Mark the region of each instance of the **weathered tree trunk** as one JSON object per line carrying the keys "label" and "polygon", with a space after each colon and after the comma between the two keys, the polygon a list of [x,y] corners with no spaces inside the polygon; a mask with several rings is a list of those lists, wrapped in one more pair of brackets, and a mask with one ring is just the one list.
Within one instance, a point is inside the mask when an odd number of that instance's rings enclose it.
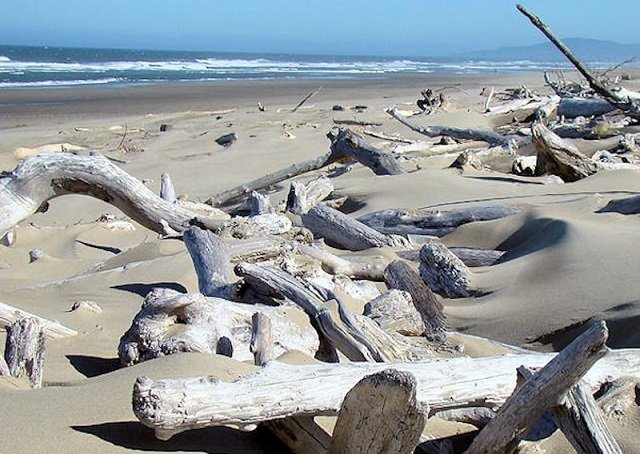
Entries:
{"label": "weathered tree trunk", "polygon": [[210,231],[201,229],[197,226],[193,226],[183,234],[184,242],[191,257],[198,277],[198,289],[204,296],[231,299],[233,291],[233,278],[230,255],[226,245],[217,235]]}
{"label": "weathered tree trunk", "polygon": [[451,127],[435,126],[417,126],[400,115],[394,107],[386,110],[387,113],[400,122],[414,131],[429,137],[444,136],[448,136],[455,139],[472,140],[480,140],[495,146],[511,147],[513,143],[513,139],[488,130],[464,129]]}
{"label": "weathered tree trunk", "polygon": [[362,137],[350,130],[341,128],[336,128],[329,132],[327,136],[331,141],[331,149],[335,156],[344,156],[357,161],[370,168],[377,175],[397,175],[406,173],[393,156],[389,154],[377,149],[371,145]]}
{"label": "weathered tree trunk", "polygon": [[496,415],[480,432],[466,453],[469,454],[503,452],[508,453],[513,452],[517,446],[544,411],[556,405],[559,400],[606,352],[607,328],[604,322],[594,324],[563,350],[537,373],[514,391],[514,392],[501,407]]}
{"label": "weathered tree trunk", "polygon": [[[259,372],[233,383],[228,383],[206,378],[168,379],[155,381],[141,376],[134,385],[133,410],[143,424],[154,429],[158,438],[167,439],[179,432],[204,427],[222,425],[242,428],[264,421],[299,415],[336,415],[346,394],[364,376],[392,367],[398,370],[412,373],[417,379],[417,400],[419,405],[428,404],[432,412],[467,406],[498,406],[509,397],[516,385],[516,368],[523,364],[529,367],[541,367],[554,358],[556,354],[538,353],[524,353],[496,357],[439,359],[388,364],[382,363],[351,363],[308,365],[286,365],[273,360]],[[640,378],[640,350],[612,350],[586,373],[584,379],[593,392],[604,382],[625,375]]]}
{"label": "weathered tree trunk", "polygon": [[351,278],[358,279],[365,279],[379,281],[383,280],[383,274],[387,264],[383,262],[372,260],[365,262],[355,262],[344,259],[318,247],[304,244],[297,244],[296,249],[299,253],[313,258],[321,262],[322,266],[329,272],[335,275],[345,275]]}
{"label": "weathered tree trunk", "polygon": [[288,196],[286,208],[294,214],[302,215],[308,211],[330,195],[333,191],[334,187],[330,179],[326,177],[321,177],[304,184],[297,182],[292,182]]}
{"label": "weathered tree trunk", "polygon": [[271,320],[267,314],[257,312],[252,315],[252,330],[250,348],[251,351],[254,355],[254,365],[263,366],[274,358],[273,349],[273,337]]}
{"label": "weathered tree trunk", "polygon": [[40,388],[42,385],[45,342],[45,334],[42,326],[38,319],[34,318],[24,318],[15,321],[7,327],[7,333],[4,356],[11,375],[17,378],[26,377],[32,388]]}
{"label": "weathered tree trunk", "polygon": [[423,279],[433,292],[441,294],[450,298],[456,298],[467,297],[471,294],[470,289],[470,278],[471,274],[469,270],[460,259],[453,254],[447,247],[438,240],[429,240],[424,244],[420,250],[420,265],[419,270]]}
{"label": "weathered tree trunk", "polygon": [[558,115],[568,118],[573,118],[581,116],[585,117],[598,116],[614,111],[615,107],[605,100],[594,98],[562,98],[558,107]]}
{"label": "weathered tree trunk", "polygon": [[411,295],[413,303],[416,309],[420,314],[426,328],[425,336],[436,341],[444,341],[446,337],[445,334],[445,316],[443,312],[443,307],[431,290],[425,283],[417,272],[408,264],[400,260],[396,260],[388,265],[384,274],[385,281],[388,287],[406,291]]}
{"label": "weathered tree trunk", "polygon": [[81,156],[65,153],[43,153],[25,159],[8,175],[0,179],[0,233],[4,232],[37,211],[46,211],[49,199],[68,194],[83,194],[97,198],[113,205],[144,226],[161,234],[165,231],[164,222],[172,229],[179,232],[186,230],[193,221],[212,229],[216,229],[222,226],[222,221],[186,210],[157,196],[142,183],[116,166],[103,156]]}
{"label": "weathered tree trunk", "polygon": [[45,319],[2,303],[0,303],[0,327],[5,328],[18,320],[28,318],[34,318],[39,321],[46,335],[51,338],[60,338],[78,335],[77,331],[66,327],[56,322]]}
{"label": "weathered tree trunk", "polygon": [[387,369],[380,372],[364,377],[347,393],[341,407],[334,430],[329,451],[330,454],[367,454],[371,453],[402,454],[412,454],[418,443],[425,425],[425,417],[429,412],[428,408],[420,408],[416,401],[416,379],[411,374],[393,369]]}
{"label": "weathered tree trunk", "polygon": [[303,224],[316,235],[319,235],[332,242],[353,251],[368,249],[374,247],[382,247],[386,246],[397,247],[406,247],[407,243],[398,237],[387,236],[348,216],[337,210],[321,204],[314,207],[302,216]]}
{"label": "weathered tree trunk", "polygon": [[597,164],[592,161],[585,156],[572,144],[564,140],[540,123],[536,123],[532,126],[533,142],[537,151],[536,175],[543,175],[547,173],[559,176],[564,182],[573,182],[596,173],[598,170]]}

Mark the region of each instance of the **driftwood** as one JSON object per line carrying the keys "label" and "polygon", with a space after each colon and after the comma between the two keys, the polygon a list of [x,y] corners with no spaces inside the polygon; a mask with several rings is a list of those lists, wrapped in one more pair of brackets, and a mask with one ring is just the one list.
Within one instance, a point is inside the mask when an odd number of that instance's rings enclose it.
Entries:
{"label": "driftwood", "polygon": [[287,210],[295,214],[302,215],[326,198],[333,192],[334,188],[333,184],[329,178],[325,177],[322,177],[312,180],[305,184],[298,182],[292,182],[289,190],[286,206]]}
{"label": "driftwood", "polygon": [[260,426],[266,429],[284,443],[293,454],[327,454],[331,441],[331,436],[314,421],[312,417],[299,416],[299,417],[284,418],[264,422]]}
{"label": "driftwood", "polygon": [[558,115],[568,118],[573,118],[581,116],[585,117],[598,116],[611,112],[616,109],[610,103],[604,100],[595,98],[562,98],[558,107]]}
{"label": "driftwood", "polygon": [[126,366],[150,359],[179,352],[232,353],[233,358],[240,360],[254,359],[250,349],[252,317],[255,312],[264,312],[272,319],[274,355],[279,355],[291,350],[298,350],[314,356],[319,346],[317,334],[313,328],[299,325],[289,320],[283,308],[235,303],[219,298],[209,298],[199,294],[180,294],[165,289],[161,291],[155,290],[148,294],[140,311],[135,317],[131,326],[120,340],[118,351],[120,362]]}
{"label": "driftwood", "polygon": [[312,231],[315,235],[319,235],[332,242],[353,251],[368,249],[374,247],[382,247],[386,246],[395,247],[405,247],[409,244],[398,237],[388,236],[381,233],[371,228],[359,221],[348,216],[337,210],[321,204],[314,207],[301,217],[305,227]]}
{"label": "driftwood", "polygon": [[188,251],[189,251],[198,279],[198,284],[199,290],[204,296],[231,299],[233,291],[233,279],[230,256],[228,249],[224,242],[214,233],[200,228],[196,226],[193,226],[183,234],[183,238]]}
{"label": "driftwood", "polygon": [[404,143],[407,144],[411,144],[416,141],[412,140],[398,136],[393,135],[389,135],[381,132],[368,129],[363,130],[364,134],[369,136],[387,141]]}
{"label": "driftwood", "polygon": [[252,328],[250,350],[254,356],[254,365],[263,366],[269,361],[274,359],[273,348],[273,337],[271,320],[267,314],[257,312],[252,315]]}
{"label": "driftwood", "polygon": [[518,10],[530,20],[532,24],[542,32],[567,58],[587,81],[592,89],[598,94],[603,97],[611,104],[636,119],[640,119],[640,93],[636,93],[619,87],[609,88],[596,77],[571,51],[559,38],[555,36],[548,26],[541,21],[540,18],[530,12],[521,5],[517,5]]}
{"label": "driftwood", "polygon": [[388,265],[384,274],[385,280],[387,287],[406,291],[411,295],[414,306],[419,313],[423,321],[426,328],[424,335],[430,339],[441,342],[445,340],[445,316],[443,312],[443,307],[431,290],[412,267],[404,261],[396,260]]}
{"label": "driftwood", "polygon": [[300,100],[296,105],[291,111],[292,113],[297,111],[300,107],[310,99],[321,91],[323,87],[322,86],[310,93]]}
{"label": "driftwood", "polygon": [[554,406],[571,387],[601,358],[605,355],[608,332],[605,322],[599,322],[592,326],[563,350],[537,373],[516,390],[502,406],[496,415],[480,432],[466,452],[470,454],[501,452],[513,452],[541,414],[547,409]]}
{"label": "driftwood", "polygon": [[627,197],[625,198],[612,200],[608,202],[606,206],[597,211],[600,213],[615,212],[626,215],[631,214],[636,214],[640,213],[640,194],[635,196]]}
{"label": "driftwood", "polygon": [[[242,428],[249,428],[259,422],[300,415],[336,415],[346,394],[362,377],[390,368],[412,373],[417,379],[417,400],[419,405],[428,404],[432,414],[440,410],[470,406],[498,406],[509,397],[516,385],[516,368],[522,365],[533,367],[543,366],[557,355],[546,353],[527,353],[484,358],[460,358],[429,360],[388,364],[368,363],[348,363],[293,366],[271,361],[260,372],[232,383],[221,382],[211,378],[168,379],[155,381],[145,377],[138,378],[133,391],[133,409],[139,420],[148,427],[155,429],[157,438],[166,439],[186,430],[219,425]],[[621,376],[640,377],[640,350],[612,350],[586,373],[584,380],[592,391],[597,390],[603,382]]]}
{"label": "driftwood", "polygon": [[161,178],[160,197],[164,200],[171,203],[175,203],[177,199],[175,189],[172,182],[171,177],[166,173],[162,173]]}
{"label": "driftwood", "polygon": [[248,198],[248,201],[250,209],[250,216],[253,216],[265,214],[270,214],[275,212],[275,210],[272,206],[268,195],[261,194],[255,191],[252,191]]}
{"label": "driftwood", "polygon": [[376,212],[358,217],[359,221],[383,233],[390,234],[419,234],[437,236],[443,236],[451,232],[461,225],[473,222],[495,220],[515,214],[521,211],[516,208],[500,205],[493,206],[474,206],[447,211],[431,210],[389,209]]}
{"label": "driftwood", "polygon": [[470,296],[470,271],[459,258],[454,255],[447,247],[438,240],[433,239],[426,242],[420,250],[420,273],[423,279],[431,289],[433,291],[449,298],[458,298]]}
{"label": "driftwood", "polygon": [[543,125],[538,122],[532,126],[533,142],[537,151],[536,171],[536,175],[543,175],[547,173],[559,176],[564,182],[573,182],[591,175],[598,171],[597,164],[582,154],[574,145],[558,136]]}
{"label": "driftwood", "polygon": [[495,250],[489,250],[473,248],[457,247],[450,247],[449,250],[463,262],[468,267],[479,267],[490,266],[497,262],[505,253],[505,251]]}
{"label": "driftwood", "polygon": [[24,159],[12,172],[0,179],[0,233],[4,232],[37,211],[46,211],[50,199],[71,193],[88,195],[100,199],[117,207],[130,217],[146,227],[159,233],[164,233],[165,229],[163,222],[173,230],[181,232],[189,227],[190,222],[194,221],[213,229],[220,228],[222,221],[188,211],[155,195],[141,182],[117,167],[101,155],[81,156],[65,153],[44,153]]}
{"label": "driftwood", "polygon": [[346,119],[333,119],[333,123],[337,125],[356,126],[381,126],[383,122],[373,121],[362,120]]}
{"label": "driftwood", "polygon": [[[557,425],[567,438],[576,451],[580,453],[599,454],[622,454],[622,450],[606,425],[601,412],[592,394],[582,382],[578,382],[570,388],[559,404],[549,409]],[[527,380],[534,376],[535,372],[525,367],[519,367],[518,374]]]}
{"label": "driftwood", "polygon": [[412,453],[417,445],[425,425],[425,417],[428,413],[428,408],[420,408],[416,401],[416,379],[410,373],[402,372],[392,369],[387,369],[362,379],[346,394],[337,419],[329,451],[330,454],[359,454],[380,453],[391,454]]}
{"label": "driftwood", "polygon": [[7,335],[5,345],[4,357],[10,373],[13,377],[19,378],[23,377],[27,378],[32,388],[40,388],[42,385],[45,342],[45,334],[42,326],[38,319],[34,318],[23,318],[14,322],[7,327]]}
{"label": "driftwood", "polygon": [[393,156],[376,148],[371,145],[361,136],[348,129],[340,128],[335,128],[329,132],[327,136],[331,141],[331,150],[337,156],[343,156],[355,160],[372,169],[376,175],[397,175],[406,173],[404,169],[400,166]]}
{"label": "driftwood", "polygon": [[375,298],[367,303],[364,308],[364,315],[375,321],[384,331],[392,333],[398,333],[407,336],[420,336],[424,334],[426,327],[421,315],[416,308],[414,304],[411,296],[408,292],[396,289],[392,289]]}
{"label": "driftwood", "polygon": [[429,137],[444,136],[448,136],[455,139],[470,140],[480,140],[486,142],[491,145],[497,146],[510,147],[513,145],[513,139],[509,138],[488,130],[466,129],[450,127],[434,126],[418,126],[409,121],[398,113],[396,107],[387,108],[386,112],[394,118],[406,126],[414,131]]}
{"label": "driftwood", "polygon": [[0,303],[0,327],[5,328],[18,320],[26,318],[32,319],[33,318],[37,319],[41,325],[47,337],[52,338],[60,338],[74,336],[78,334],[75,330],[66,327],[56,322],[45,319],[2,303]]}
{"label": "driftwood", "polygon": [[356,279],[365,279],[379,281],[383,279],[383,274],[386,266],[386,262],[370,260],[366,262],[356,262],[344,259],[318,247],[302,244],[297,244],[296,249],[299,253],[313,258],[321,262],[323,268],[332,274],[337,275],[344,275]]}

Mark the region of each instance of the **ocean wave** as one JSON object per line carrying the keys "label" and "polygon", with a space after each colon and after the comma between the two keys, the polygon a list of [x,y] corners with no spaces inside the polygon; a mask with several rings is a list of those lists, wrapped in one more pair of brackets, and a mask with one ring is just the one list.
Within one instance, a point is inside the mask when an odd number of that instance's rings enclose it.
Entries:
{"label": "ocean wave", "polygon": [[8,57],[1,55],[0,56],[0,62],[8,62],[12,60]]}
{"label": "ocean wave", "polygon": [[102,79],[64,80],[52,80],[28,82],[0,82],[0,88],[19,88],[58,87],[84,85],[101,85],[122,82],[122,79],[116,78],[104,78]]}

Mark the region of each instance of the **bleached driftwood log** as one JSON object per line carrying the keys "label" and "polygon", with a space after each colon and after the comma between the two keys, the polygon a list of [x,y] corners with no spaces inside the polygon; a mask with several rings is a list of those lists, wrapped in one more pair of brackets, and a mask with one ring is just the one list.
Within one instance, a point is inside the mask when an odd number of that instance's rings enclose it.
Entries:
{"label": "bleached driftwood log", "polygon": [[354,251],[368,249],[374,247],[381,247],[388,246],[396,248],[407,248],[408,242],[402,238],[395,236],[387,236],[371,228],[359,221],[346,215],[339,211],[322,204],[315,206],[302,216],[303,224],[316,235],[320,235],[326,239],[350,250]]}
{"label": "bleached driftwood log", "polygon": [[254,356],[254,365],[263,366],[274,358],[273,347],[273,337],[271,320],[268,315],[264,313],[257,312],[252,315],[252,327],[250,349]]}
{"label": "bleached driftwood log", "polygon": [[183,239],[191,258],[198,277],[198,289],[204,296],[231,299],[234,289],[230,255],[227,246],[217,235],[210,231],[202,229],[196,226],[192,226],[183,234]]}
{"label": "bleached driftwood log", "polygon": [[373,359],[368,349],[343,330],[333,319],[329,311],[322,307],[322,300],[308,289],[299,281],[288,273],[275,268],[242,263],[236,266],[235,270],[237,274],[245,279],[246,284],[251,285],[259,289],[267,289],[289,300],[304,310],[319,331],[333,348],[337,349],[352,361],[372,361]]}
{"label": "bleached driftwood log", "polygon": [[230,344],[233,358],[240,360],[254,359],[250,349],[252,317],[255,312],[265,313],[271,318],[273,327],[273,346],[275,355],[279,355],[291,350],[298,350],[313,356],[320,345],[314,328],[294,323],[286,316],[284,308],[235,303],[219,298],[208,298],[199,293],[183,294],[167,290],[150,292],[127,332],[121,337],[118,352],[121,363],[126,366],[157,357],[185,351],[194,352],[217,353],[224,344]]}
{"label": "bleached driftwood log", "polygon": [[292,182],[288,196],[286,206],[287,210],[295,214],[302,215],[326,198],[333,192],[334,187],[330,179],[326,177],[320,177],[305,184],[298,182]]}
{"label": "bleached driftwood log", "polygon": [[177,199],[175,189],[170,176],[168,173],[162,173],[161,178],[160,197],[164,200],[171,203],[175,203]]}
{"label": "bleached driftwood log", "polygon": [[598,170],[597,164],[585,156],[571,143],[561,138],[537,121],[532,127],[533,142],[537,152],[536,171],[536,175],[543,175],[547,173],[559,176],[564,182],[573,182],[596,173]]}
{"label": "bleached driftwood log", "polygon": [[520,4],[518,4],[517,9],[530,20],[532,24],[542,32],[567,58],[587,81],[592,89],[598,94],[603,97],[611,104],[636,119],[640,119],[640,93],[630,91],[621,87],[608,87],[595,76],[591,72],[551,30],[548,26],[541,21],[539,17],[533,14]]}
{"label": "bleached driftwood log", "polygon": [[44,153],[24,159],[12,172],[0,179],[0,234],[38,211],[46,211],[49,199],[68,194],[81,194],[88,195],[114,205],[130,217],[144,226],[161,234],[165,231],[163,221],[172,229],[179,232],[186,230],[191,222],[195,221],[211,229],[216,229],[223,225],[222,221],[188,211],[175,204],[162,199],[149,190],[143,183],[131,176],[100,155],[80,156],[67,153]]}
{"label": "bleached driftwood log", "polygon": [[376,148],[371,145],[361,136],[348,129],[342,128],[335,128],[329,132],[327,136],[331,141],[331,150],[337,156],[341,156],[348,157],[363,164],[373,170],[376,175],[397,175],[406,173],[393,156]]}
{"label": "bleached driftwood log", "polygon": [[517,208],[501,205],[493,205],[491,206],[474,206],[445,211],[430,209],[419,210],[405,209],[388,209],[360,216],[359,221],[383,233],[390,234],[418,234],[438,236],[443,236],[451,232],[456,228],[467,223],[500,219],[521,212]]}
{"label": "bleached driftwood log", "polygon": [[45,336],[43,328],[38,319],[34,318],[22,318],[11,323],[7,328],[4,356],[11,376],[18,378],[24,377],[27,378],[32,388],[40,388],[42,385],[45,342]]}
{"label": "bleached driftwood log", "polygon": [[472,454],[501,452],[508,453],[513,452],[543,412],[556,405],[563,396],[606,352],[607,328],[603,321],[594,324],[564,349],[538,372],[515,391],[500,408],[496,415],[480,432],[466,452]]}
{"label": "bleached driftwood log", "polygon": [[[557,425],[567,438],[576,451],[580,453],[599,454],[622,454],[622,450],[608,428],[592,393],[583,382],[579,381],[570,388],[559,404],[549,409]],[[528,380],[534,376],[535,372],[525,367],[519,367],[518,374]]]}
{"label": "bleached driftwood log", "polygon": [[[417,378],[417,400],[419,405],[428,404],[432,413],[440,410],[470,406],[483,406],[494,407],[500,405],[509,397],[516,385],[516,368],[522,365],[533,367],[542,367],[557,355],[547,353],[528,353],[495,357],[441,359],[399,363],[349,363],[293,366],[271,361],[259,372],[230,384],[210,378],[167,379],[155,381],[145,377],[138,378],[133,392],[133,409],[139,420],[148,427],[155,429],[157,438],[166,439],[182,431],[217,425],[246,428],[263,421],[298,415],[335,415],[348,391],[364,376],[389,368],[412,373]],[[622,376],[640,377],[640,350],[612,350],[586,373],[584,380],[593,392],[606,381]]]}
{"label": "bleached driftwood log", "polygon": [[409,373],[388,369],[365,377],[356,384],[346,395],[339,412],[332,438],[329,454],[412,453],[418,444],[425,425],[425,418],[430,410],[418,406],[416,399],[416,378]]}
{"label": "bleached driftwood log", "polygon": [[396,332],[406,336],[420,336],[424,334],[426,327],[421,315],[416,308],[414,304],[411,296],[408,292],[396,289],[392,289],[375,298],[367,303],[364,308],[364,315],[372,319],[385,331],[392,333]]}
{"label": "bleached driftwood log", "polygon": [[337,275],[344,275],[356,279],[365,279],[379,281],[383,279],[383,274],[387,264],[383,261],[370,260],[366,262],[356,262],[344,259],[325,250],[315,246],[303,244],[297,244],[296,249],[299,253],[313,258],[321,262],[323,268],[332,274]]}
{"label": "bleached driftwood log", "polygon": [[480,140],[495,146],[511,147],[514,142],[513,138],[506,137],[489,130],[467,129],[438,126],[418,126],[409,121],[398,113],[396,107],[392,107],[385,110],[388,114],[406,126],[414,131],[429,137],[444,136],[448,136],[455,139],[472,140]]}
{"label": "bleached driftwood log", "polygon": [[541,106],[536,109],[535,114],[535,118],[541,121],[546,121],[552,118],[557,111],[561,102],[560,96],[555,95],[548,98]]}
{"label": "bleached driftwood log", "polygon": [[385,282],[390,289],[397,289],[405,291],[411,295],[413,304],[421,317],[426,329],[424,335],[428,338],[435,341],[443,341],[446,339],[445,332],[445,316],[443,312],[443,307],[431,290],[425,283],[417,272],[407,263],[401,260],[397,260],[390,263],[387,267],[384,273]]}
{"label": "bleached driftwood log", "polygon": [[298,417],[284,418],[267,421],[261,425],[283,442],[293,454],[327,454],[331,441],[331,436],[314,421],[313,417],[300,416]]}
{"label": "bleached driftwood log", "polygon": [[562,98],[558,107],[558,115],[567,118],[599,116],[614,111],[615,107],[605,100],[596,98]]}
{"label": "bleached driftwood log", "polygon": [[491,266],[505,254],[505,251],[497,250],[490,250],[473,248],[457,247],[450,247],[449,250],[455,255],[468,267],[478,267]]}
{"label": "bleached driftwood log", "polygon": [[420,263],[419,270],[423,279],[433,292],[441,294],[450,298],[462,298],[467,297],[471,294],[470,287],[470,279],[471,273],[465,264],[457,257],[443,244],[438,240],[433,239],[426,242],[420,249]]}
{"label": "bleached driftwood log", "polygon": [[640,213],[640,195],[635,195],[637,196],[633,196],[620,199],[615,199],[608,202],[606,206],[597,211],[600,213],[615,212],[622,214],[636,214]]}
{"label": "bleached driftwood log", "polygon": [[46,335],[51,338],[60,338],[78,335],[77,331],[66,327],[56,322],[42,318],[30,313],[2,303],[0,303],[0,327],[5,328],[17,320],[27,318],[34,318],[39,321]]}

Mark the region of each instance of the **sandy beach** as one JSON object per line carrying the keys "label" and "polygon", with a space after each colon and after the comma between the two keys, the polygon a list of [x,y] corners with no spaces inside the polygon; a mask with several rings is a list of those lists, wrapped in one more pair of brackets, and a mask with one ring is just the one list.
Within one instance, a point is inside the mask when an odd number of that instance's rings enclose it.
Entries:
{"label": "sandy beach", "polygon": [[[443,90],[449,101],[445,111],[415,117],[416,124],[491,129],[511,123],[513,115],[484,115],[485,90],[493,86],[496,92],[523,85],[539,94],[551,94],[540,73],[463,75],[440,73],[375,79],[218,82],[96,88],[0,90],[0,170],[10,172],[24,158],[40,152],[100,153],[158,194],[162,172],[169,173],[178,194],[199,203],[224,190],[329,151],[327,134],[338,120],[371,124],[348,126],[362,135],[366,129],[415,141],[430,140],[410,130],[384,112],[387,107],[413,111],[421,89]],[[77,336],[47,340],[42,390],[27,390],[24,381],[0,376],[2,452],[283,452],[277,442],[260,433],[214,428],[185,432],[164,443],[138,422],[131,409],[131,390],[138,375],[154,378],[212,375],[227,382],[259,370],[253,364],[217,355],[190,353],[171,355],[121,369],[117,354],[118,344],[149,291],[158,286],[184,292],[198,292],[198,280],[189,254],[180,238],[164,238],[135,222],[112,229],[98,219],[108,212],[124,222],[130,220],[113,206],[93,198],[72,195],[51,199],[47,212],[35,214],[15,227],[15,244],[0,247],[0,302],[60,323],[78,332]],[[472,286],[479,291],[467,298],[442,298],[448,329],[461,333],[458,341],[467,355],[480,357],[503,353],[500,348],[467,335],[479,336],[536,351],[559,351],[592,320],[606,320],[610,329],[609,348],[639,348],[640,336],[635,324],[640,316],[640,257],[633,246],[640,242],[640,221],[638,216],[595,212],[611,200],[640,193],[639,170],[602,171],[576,182],[560,184],[547,178],[509,175],[513,155],[498,156],[481,170],[448,168],[460,151],[432,156],[418,151],[397,158],[407,174],[377,177],[363,165],[351,165],[345,173],[330,167],[297,177],[298,182],[329,174],[337,196],[349,197],[343,208],[352,218],[391,208],[448,210],[479,205],[505,205],[519,209],[516,215],[491,221],[469,223],[441,238],[446,246],[506,251],[497,264],[473,269]],[[625,452],[640,452],[640,440],[636,437],[640,416],[636,406],[624,419],[606,419]],[[431,419],[426,429],[434,436],[468,431],[470,426]],[[573,452],[559,430],[541,445],[549,452]],[[574,144],[588,156],[616,141],[575,139]],[[283,181],[269,193],[273,207],[284,205],[291,181]],[[391,153],[398,143],[365,135],[374,146]],[[103,311],[70,310],[76,301],[94,301]],[[214,139],[233,132],[238,140],[229,147],[219,146]],[[294,363],[317,361],[300,352],[281,359]],[[290,110],[306,95],[322,86],[322,90],[294,113]],[[29,251],[38,248],[44,256],[30,264]],[[532,144],[517,149],[519,155],[535,155]],[[640,89],[636,73],[626,88]]]}

